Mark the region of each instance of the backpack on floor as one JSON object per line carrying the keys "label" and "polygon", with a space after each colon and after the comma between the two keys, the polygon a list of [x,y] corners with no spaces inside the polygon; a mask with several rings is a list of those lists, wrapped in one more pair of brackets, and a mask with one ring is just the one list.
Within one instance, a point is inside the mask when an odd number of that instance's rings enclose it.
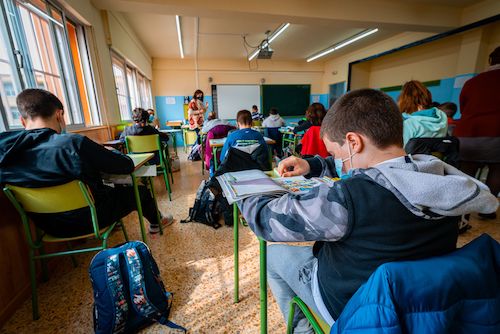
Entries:
{"label": "backpack on floor", "polygon": [[172,302],[172,294],[166,291],[160,276],[159,269],[146,244],[140,241],[126,242],[119,246],[100,251],[91,261],[89,271],[94,293],[93,317],[95,333],[100,334],[136,333],[140,329],[157,322],[172,328],[186,332],[186,329],[168,320]]}
{"label": "backpack on floor", "polygon": [[222,226],[219,222],[220,214],[220,207],[215,195],[211,191],[206,180],[203,180],[200,185],[197,191],[195,200],[193,206],[189,210],[189,215],[187,219],[181,221],[181,223],[196,222],[205,224],[211,226],[215,229],[217,229]]}
{"label": "backpack on floor", "polygon": [[195,143],[192,147],[190,152],[188,156],[188,160],[194,161],[198,161],[201,160],[201,145],[197,143]]}

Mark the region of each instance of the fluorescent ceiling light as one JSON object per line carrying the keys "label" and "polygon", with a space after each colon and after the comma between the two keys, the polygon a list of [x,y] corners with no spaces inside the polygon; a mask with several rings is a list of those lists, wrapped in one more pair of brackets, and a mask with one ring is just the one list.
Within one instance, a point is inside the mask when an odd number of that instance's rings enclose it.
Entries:
{"label": "fluorescent ceiling light", "polygon": [[370,35],[377,32],[379,30],[377,28],[373,29],[366,30],[361,33],[341,42],[315,55],[308,58],[307,57],[307,62],[310,62],[326,55],[344,47]]}
{"label": "fluorescent ceiling light", "polygon": [[181,57],[182,58],[184,58],[184,53],[182,39],[180,23],[180,16],[178,15],[176,15],[176,24],[178,40]]}
{"label": "fluorescent ceiling light", "polygon": [[276,30],[270,35],[268,41],[265,42],[259,47],[249,56],[248,60],[250,61],[257,56],[259,52],[261,47],[264,48],[268,46],[273,41],[290,26],[290,23],[287,23],[283,24]]}

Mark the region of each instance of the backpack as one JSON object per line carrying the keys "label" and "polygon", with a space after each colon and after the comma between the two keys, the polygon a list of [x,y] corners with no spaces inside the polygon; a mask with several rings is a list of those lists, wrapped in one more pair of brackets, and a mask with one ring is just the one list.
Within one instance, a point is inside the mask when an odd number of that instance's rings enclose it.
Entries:
{"label": "backpack", "polygon": [[202,223],[211,226],[215,229],[217,229],[222,225],[218,222],[221,214],[220,209],[219,201],[216,200],[216,197],[211,191],[206,180],[203,180],[200,185],[197,191],[195,200],[193,206],[189,210],[189,215],[187,219],[181,221],[181,223],[196,222]]}
{"label": "backpack", "polygon": [[132,241],[113,248],[109,248],[101,251],[95,255],[90,264],[89,272],[94,292],[93,316],[95,333],[100,334],[136,333],[140,329],[157,322],[172,328],[186,332],[186,329],[168,320],[172,302],[172,294],[166,291],[160,276],[158,266],[153,258],[147,245],[139,241]]}
{"label": "backpack", "polygon": [[201,145],[197,143],[193,145],[190,152],[188,156],[188,160],[194,161],[198,161],[201,160],[201,153],[200,155],[201,149]]}

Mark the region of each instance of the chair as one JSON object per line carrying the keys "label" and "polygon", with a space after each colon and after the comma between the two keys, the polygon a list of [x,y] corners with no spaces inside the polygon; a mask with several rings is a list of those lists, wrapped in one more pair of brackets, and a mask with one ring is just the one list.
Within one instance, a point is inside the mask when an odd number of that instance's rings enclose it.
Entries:
{"label": "chair", "polygon": [[313,328],[314,332],[317,334],[328,334],[330,331],[330,326],[318,315],[311,310],[309,308],[300,298],[295,296],[290,303],[290,309],[288,317],[287,328],[287,334],[292,334],[293,328],[293,321],[296,307],[298,307],[302,312]]}
{"label": "chair", "polygon": [[[171,189],[168,175],[169,173],[173,184],[173,176],[170,165],[170,161],[165,157],[165,153],[169,158],[168,147],[164,150],[163,150],[160,142],[160,138],[158,134],[153,135],[137,136],[126,136],[125,141],[128,154],[129,153],[157,153],[159,157],[159,164],[157,164],[157,170],[163,174],[164,179],[169,199],[171,202]],[[154,191],[152,190],[153,194],[154,198]]]}
{"label": "chair", "polygon": [[271,145],[273,151],[275,150],[277,155],[280,157],[282,156],[282,137],[283,137],[279,127],[274,127],[272,128],[264,128],[264,136],[272,139],[275,141],[275,145]]}
{"label": "chair", "polygon": [[[47,279],[47,268],[44,260],[48,258],[59,256],[70,255],[75,266],[77,265],[76,260],[73,255],[81,253],[99,251],[107,248],[108,237],[116,225],[121,226],[126,241],[128,241],[128,236],[125,227],[121,221],[115,222],[111,225],[101,229],[98,223],[97,214],[93,198],[87,186],[80,181],[75,180],[62,185],[42,188],[26,188],[9,185],[4,186],[3,191],[19,213],[21,218],[26,239],[29,246],[29,264],[32,294],[32,304],[33,320],[39,319],[38,300],[36,286],[36,277],[35,260],[42,260],[42,273],[45,280]],[[33,237],[27,213],[56,213],[79,209],[89,207],[91,215],[94,233],[74,237],[62,238],[46,234],[41,234],[39,229],[36,229],[35,238]],[[103,242],[101,246],[81,249],[71,249],[70,241],[84,239],[92,237]],[[43,247],[44,243],[58,243],[65,242],[70,250],[64,251],[45,254]],[[35,250],[39,250],[39,255],[35,255]]]}

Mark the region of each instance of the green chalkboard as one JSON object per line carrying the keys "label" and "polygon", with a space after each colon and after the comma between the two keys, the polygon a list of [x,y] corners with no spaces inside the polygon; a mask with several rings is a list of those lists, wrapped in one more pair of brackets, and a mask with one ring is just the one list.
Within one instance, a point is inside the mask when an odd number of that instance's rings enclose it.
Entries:
{"label": "green chalkboard", "polygon": [[310,103],[310,85],[261,85],[262,111],[266,117],[272,107],[277,108],[281,116],[303,116]]}

